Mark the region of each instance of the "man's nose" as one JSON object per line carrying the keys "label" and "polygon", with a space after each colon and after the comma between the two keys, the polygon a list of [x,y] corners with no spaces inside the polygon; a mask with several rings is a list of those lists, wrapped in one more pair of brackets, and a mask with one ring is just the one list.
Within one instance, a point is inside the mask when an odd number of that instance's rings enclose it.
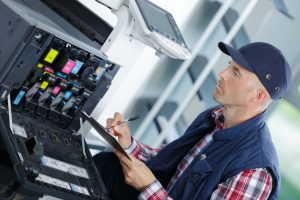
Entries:
{"label": "man's nose", "polygon": [[228,77],[228,69],[227,68],[222,71],[218,73],[218,75],[220,78],[225,80],[226,81]]}

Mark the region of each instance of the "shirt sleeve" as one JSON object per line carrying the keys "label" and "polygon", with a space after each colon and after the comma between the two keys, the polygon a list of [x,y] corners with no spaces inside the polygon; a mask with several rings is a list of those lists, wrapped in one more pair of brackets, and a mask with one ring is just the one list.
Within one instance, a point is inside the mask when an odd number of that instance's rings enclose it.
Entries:
{"label": "shirt sleeve", "polygon": [[268,171],[264,168],[257,168],[243,171],[235,176],[228,179],[223,183],[219,184],[217,189],[214,191],[211,197],[211,200],[250,200],[254,199],[261,200],[268,199],[272,189],[272,177]]}
{"label": "shirt sleeve", "polygon": [[157,155],[157,153],[164,147],[156,148],[152,148],[147,145],[141,143],[134,139],[132,139],[132,141],[131,145],[127,148],[124,149],[127,153],[132,155],[138,159],[142,161],[146,161],[153,157]]}
{"label": "shirt sleeve", "polygon": [[140,194],[138,197],[138,200],[173,200],[170,196],[169,198],[167,191],[162,187],[161,183],[157,180],[154,182],[149,186],[142,192]]}

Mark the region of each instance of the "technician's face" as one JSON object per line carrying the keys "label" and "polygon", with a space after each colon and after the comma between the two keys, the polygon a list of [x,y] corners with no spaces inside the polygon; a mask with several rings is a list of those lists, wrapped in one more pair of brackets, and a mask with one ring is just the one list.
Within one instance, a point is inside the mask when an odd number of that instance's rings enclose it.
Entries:
{"label": "technician's face", "polygon": [[257,87],[255,79],[257,79],[255,74],[245,69],[235,62],[236,61],[231,60],[228,67],[219,73],[219,80],[214,91],[213,96],[214,99],[221,104],[225,105],[236,106],[243,106],[250,102],[251,98],[255,96]]}

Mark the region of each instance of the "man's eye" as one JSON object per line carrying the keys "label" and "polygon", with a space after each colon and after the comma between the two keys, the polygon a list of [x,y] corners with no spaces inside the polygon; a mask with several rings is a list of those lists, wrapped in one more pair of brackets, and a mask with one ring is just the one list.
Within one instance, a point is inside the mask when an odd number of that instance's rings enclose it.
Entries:
{"label": "man's eye", "polygon": [[235,69],[231,69],[232,74],[235,76],[239,76],[239,74]]}
{"label": "man's eye", "polygon": [[235,69],[233,72],[234,76],[239,76],[239,74]]}

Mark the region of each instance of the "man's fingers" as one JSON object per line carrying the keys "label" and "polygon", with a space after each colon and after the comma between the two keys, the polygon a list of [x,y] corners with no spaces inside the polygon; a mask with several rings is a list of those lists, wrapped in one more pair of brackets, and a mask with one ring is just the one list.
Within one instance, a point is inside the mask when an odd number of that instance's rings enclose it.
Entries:
{"label": "man's fingers", "polygon": [[112,123],[113,119],[111,118],[107,118],[106,121],[106,127],[109,133],[112,135],[116,136],[116,133],[115,133],[113,128],[110,127],[112,127]]}
{"label": "man's fingers", "polygon": [[128,128],[127,130],[126,126],[117,125],[113,127],[114,131],[121,134],[126,134],[128,132]]}
{"label": "man's fingers", "polygon": [[115,125],[119,122],[124,121],[124,119],[122,115],[118,112],[117,112],[114,114],[113,123]]}
{"label": "man's fingers", "polygon": [[115,122],[117,121],[113,121],[115,120],[111,118],[107,118],[106,121],[106,128],[108,128],[110,132],[113,132],[114,129],[116,132],[120,132],[120,133],[124,130],[119,126],[121,125],[116,125],[120,122],[119,121]]}
{"label": "man's fingers", "polygon": [[131,161],[125,156],[120,152],[116,150],[115,153],[118,158],[119,158],[125,178],[125,182],[140,191],[145,190],[143,189],[147,187],[156,180],[155,176],[154,175],[148,167],[142,162],[135,158],[136,157],[131,156],[129,157],[133,160]]}
{"label": "man's fingers", "polygon": [[128,175],[129,171],[131,171],[131,168],[121,161],[120,162],[120,163],[122,167],[123,173],[126,175]]}
{"label": "man's fingers", "polygon": [[125,158],[125,157],[120,151],[116,150],[115,151],[116,156],[120,159],[119,160],[123,162],[123,161]]}
{"label": "man's fingers", "polygon": [[118,112],[115,112],[114,115],[114,119],[123,120],[124,120],[122,115]]}
{"label": "man's fingers", "polygon": [[[127,168],[131,168],[132,164],[132,161],[128,159],[125,155],[123,155],[120,151],[116,150],[115,153],[119,159],[122,165],[123,166]],[[130,156],[131,159],[134,159],[133,156]]]}
{"label": "man's fingers", "polygon": [[112,118],[107,118],[106,123],[107,123],[106,127],[112,129],[117,132],[123,134],[123,133],[127,133],[128,131],[128,127],[126,123],[124,123],[124,119],[122,115],[120,113],[116,112],[115,114],[114,112],[114,117]]}
{"label": "man's fingers", "polygon": [[107,126],[109,129],[109,127],[117,125],[118,123],[124,121],[123,117],[122,116],[119,112],[115,112],[117,113],[114,113],[114,117],[112,118],[107,118],[106,120]]}
{"label": "man's fingers", "polygon": [[107,128],[111,127],[111,124],[113,119],[111,118],[107,118],[106,121],[106,126]]}
{"label": "man's fingers", "polygon": [[106,121],[106,125],[109,126],[111,124],[112,120],[112,118],[107,118]]}

